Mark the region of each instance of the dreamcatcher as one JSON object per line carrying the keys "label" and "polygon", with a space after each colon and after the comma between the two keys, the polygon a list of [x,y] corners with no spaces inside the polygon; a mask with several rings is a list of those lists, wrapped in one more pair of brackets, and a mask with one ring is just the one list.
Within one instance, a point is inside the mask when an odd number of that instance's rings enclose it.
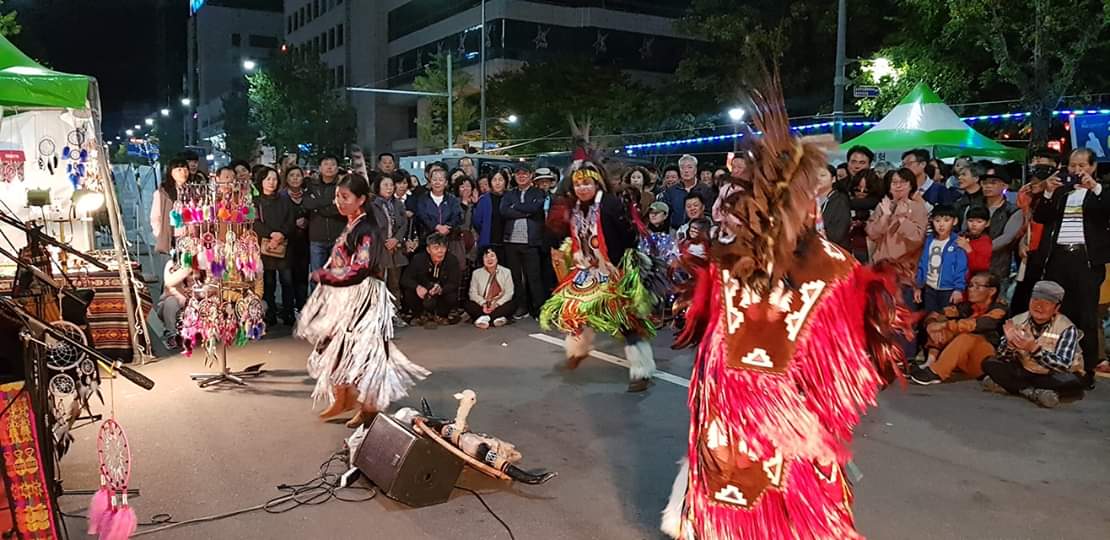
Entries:
{"label": "dreamcatcher", "polygon": [[38,166],[40,170],[47,171],[49,175],[53,175],[59,164],[57,153],[57,147],[55,141],[49,137],[45,137],[38,142]]}
{"label": "dreamcatcher", "polygon": [[114,420],[114,405],[111,419],[104,421],[100,429],[97,442],[101,487],[94,496],[90,504],[88,516],[88,534],[99,536],[100,540],[123,540],[128,538],[137,530],[137,517],[133,508],[129,507],[127,494],[131,468],[131,454],[127,437],[123,428]]}
{"label": "dreamcatcher", "polygon": [[87,127],[80,127],[69,132],[67,136],[67,144],[62,150],[61,158],[67,161],[66,172],[74,188],[79,187],[87,176],[90,168],[89,159],[89,151],[85,146],[87,138]]}
{"label": "dreamcatcher", "polygon": [[[48,390],[48,398],[51,406],[50,413],[54,419],[52,423],[56,454],[59,459],[66,453],[73,438],[70,431],[83,409],[91,413],[89,402],[93,395],[99,395],[99,374],[92,359],[79,348],[48,334],[45,339],[46,359],[49,377]],[[60,320],[51,323],[52,327],[69,339],[86,346],[89,342],[85,333],[78,325],[68,321]]]}
{"label": "dreamcatcher", "polygon": [[252,291],[248,290],[236,303],[235,308],[239,323],[236,338],[236,345],[241,346],[245,345],[248,341],[259,340],[265,335],[266,327],[264,320],[265,316],[265,306],[262,300]]}

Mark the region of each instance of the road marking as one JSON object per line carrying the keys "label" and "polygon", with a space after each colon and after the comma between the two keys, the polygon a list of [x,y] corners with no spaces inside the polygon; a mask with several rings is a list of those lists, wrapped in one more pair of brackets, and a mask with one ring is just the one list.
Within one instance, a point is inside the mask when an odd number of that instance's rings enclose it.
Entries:
{"label": "road marking", "polygon": [[[626,359],[607,353],[593,349],[588,356],[626,368],[630,366]],[[690,380],[664,371],[655,370],[654,378],[674,384],[685,388],[689,388]],[[544,342],[564,348],[565,344],[563,339],[558,338],[542,333],[533,333],[530,337]]]}

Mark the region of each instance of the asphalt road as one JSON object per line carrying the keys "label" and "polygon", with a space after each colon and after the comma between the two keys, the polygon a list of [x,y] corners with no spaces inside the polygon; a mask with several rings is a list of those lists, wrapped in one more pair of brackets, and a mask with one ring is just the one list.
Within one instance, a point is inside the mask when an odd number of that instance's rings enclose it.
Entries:
{"label": "asphalt road", "polygon": [[[478,393],[478,403],[470,418],[473,427],[513,442],[524,455],[524,467],[558,470],[559,476],[544,486],[505,485],[465,472],[460,484],[478,489],[519,539],[657,539],[658,513],[665,503],[687,435],[686,389],[680,384],[689,373],[691,352],[669,351],[662,336],[656,346],[660,369],[673,375],[640,395],[626,394],[627,370],[592,358],[574,372],[561,371],[562,348],[531,336],[539,331],[531,320],[511,326],[482,332],[467,326],[400,330],[398,343],[410,357],[434,372],[402,405],[414,405],[425,396],[437,412],[454,412],[453,393],[468,387]],[[856,461],[863,473],[855,506],[860,531],[876,539],[939,539],[1110,538],[1110,382],[1083,400],[1045,411],[1022,399],[983,394],[972,381],[937,386],[887,390],[856,432]],[[269,372],[246,388],[198,389],[186,374],[202,370],[202,359],[174,357],[140,368],[158,384],[151,393],[117,380],[114,390],[116,416],[128,433],[134,452],[132,482],[143,494],[131,501],[142,521],[163,512],[178,521],[257,505],[281,494],[275,486],[307,481],[350,432],[340,424],[320,422],[310,408],[311,382],[304,371],[308,344],[277,335],[230,354],[233,368],[264,361]],[[413,510],[382,497],[359,503],[333,501],[273,515],[261,511],[149,535],[158,539],[404,538],[500,539],[510,537],[471,494],[457,489],[449,503]],[[84,427],[62,465],[65,484],[70,489],[96,487],[96,427]],[[66,496],[61,504],[67,512],[82,513],[88,497]],[[618,344],[604,341],[601,348],[620,357]],[[70,530],[83,529],[82,521],[69,519]]]}

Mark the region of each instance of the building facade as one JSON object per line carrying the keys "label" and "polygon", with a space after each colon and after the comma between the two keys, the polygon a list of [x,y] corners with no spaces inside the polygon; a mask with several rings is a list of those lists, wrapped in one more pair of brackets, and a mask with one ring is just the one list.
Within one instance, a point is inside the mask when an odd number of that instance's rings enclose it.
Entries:
{"label": "building facade", "polygon": [[192,13],[188,22],[187,43],[188,56],[185,83],[185,96],[189,99],[193,114],[186,114],[187,142],[219,150],[223,145],[224,125],[223,99],[234,91],[245,89],[245,62],[262,63],[280,49],[284,36],[282,0],[191,0]]}
{"label": "building facade", "polygon": [[[285,43],[293,53],[316,54],[327,64],[336,92],[344,92],[358,114],[358,142],[369,154],[390,151],[401,155],[418,153],[416,119],[420,99],[440,99],[345,90],[352,87],[376,89],[408,89],[425,64],[437,54],[452,53],[455,67],[469,72],[473,81],[479,81],[482,20],[482,0],[284,0]],[[486,77],[532,62],[570,53],[593,57],[597,63],[619,67],[639,79],[658,80],[674,73],[689,39],[676,30],[673,22],[685,12],[690,0],[485,0]]]}

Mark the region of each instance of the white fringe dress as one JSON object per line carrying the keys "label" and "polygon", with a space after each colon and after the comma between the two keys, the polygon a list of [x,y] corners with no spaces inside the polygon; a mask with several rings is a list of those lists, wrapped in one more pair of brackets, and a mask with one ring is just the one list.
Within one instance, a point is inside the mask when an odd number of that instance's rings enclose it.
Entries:
{"label": "white fringe dress", "polygon": [[394,304],[385,283],[372,276],[374,236],[372,226],[364,215],[349,224],[337,240],[327,265],[314,275],[319,283],[301,311],[295,330],[295,336],[313,343],[315,347],[308,360],[308,373],[317,380],[313,394],[314,406],[322,397],[334,402],[332,389],[338,385],[353,385],[357,390],[359,402],[383,411],[393,402],[407,396],[409,388],[430,374],[428,370],[412,362],[392,343]]}

